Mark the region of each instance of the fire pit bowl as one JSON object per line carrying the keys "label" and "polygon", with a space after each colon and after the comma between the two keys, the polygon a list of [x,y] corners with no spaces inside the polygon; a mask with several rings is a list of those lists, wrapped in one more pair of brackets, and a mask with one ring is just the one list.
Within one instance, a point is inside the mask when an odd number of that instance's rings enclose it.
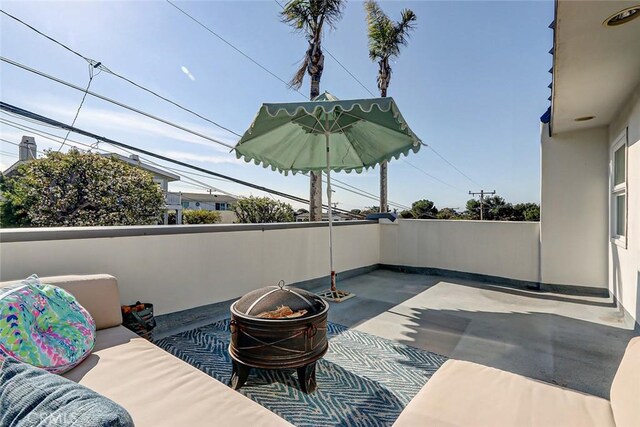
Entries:
{"label": "fire pit bowl", "polygon": [[[245,383],[252,368],[273,369],[287,369],[296,368],[301,390],[306,393],[311,393],[316,389],[315,364],[328,350],[327,331],[327,316],[329,307],[327,303],[316,295],[300,289],[285,287],[282,281],[278,286],[268,286],[249,293],[231,305],[231,337],[229,352],[233,362],[233,370],[229,385],[237,390]],[[293,313],[287,318],[272,318],[260,317],[281,309],[279,315],[283,307],[290,308]]]}

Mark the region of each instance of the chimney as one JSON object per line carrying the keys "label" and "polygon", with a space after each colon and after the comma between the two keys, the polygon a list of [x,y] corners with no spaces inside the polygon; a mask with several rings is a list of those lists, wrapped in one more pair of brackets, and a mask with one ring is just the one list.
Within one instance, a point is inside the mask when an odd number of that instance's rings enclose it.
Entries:
{"label": "chimney", "polygon": [[37,158],[37,146],[34,137],[28,136],[23,136],[21,142],[19,146],[19,161],[28,161],[33,160]]}

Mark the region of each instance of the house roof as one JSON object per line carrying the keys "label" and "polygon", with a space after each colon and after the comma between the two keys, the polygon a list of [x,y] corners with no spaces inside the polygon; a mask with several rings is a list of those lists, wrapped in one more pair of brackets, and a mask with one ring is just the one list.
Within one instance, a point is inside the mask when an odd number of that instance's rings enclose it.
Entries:
{"label": "house roof", "polygon": [[[628,99],[640,83],[640,54],[640,18],[621,25],[609,26],[605,24],[611,17],[625,9],[637,5],[637,1],[596,1],[587,3],[561,0],[556,2],[556,15],[554,27],[554,45],[551,52],[553,56],[552,110],[550,119],[553,133],[564,132],[609,124],[622,104]],[[592,119],[584,120],[592,115]]]}
{"label": "house roof", "polygon": [[143,162],[141,162],[137,156],[133,155],[130,157],[125,156],[115,153],[104,153],[103,156],[110,157],[115,157],[131,165],[136,166],[148,171],[157,176],[164,178],[168,181],[176,181],[180,180],[180,176],[171,172]]}
{"label": "house roof", "polygon": [[196,193],[185,192],[181,192],[182,199],[186,201],[193,201],[209,203],[235,203],[238,199],[232,196],[223,194]]}
{"label": "house roof", "polygon": [[2,173],[3,175],[8,176],[12,174],[17,168],[17,167],[26,162],[25,160],[18,160],[10,166],[4,171]]}

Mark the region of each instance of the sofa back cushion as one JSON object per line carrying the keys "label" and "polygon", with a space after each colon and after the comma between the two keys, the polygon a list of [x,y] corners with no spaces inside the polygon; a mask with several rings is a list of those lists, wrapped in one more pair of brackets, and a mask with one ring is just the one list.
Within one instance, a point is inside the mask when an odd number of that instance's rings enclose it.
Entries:
{"label": "sofa back cushion", "polygon": [[616,425],[617,427],[640,426],[640,337],[636,337],[630,341],[618,369],[613,381],[610,394],[611,400],[611,405]]}
{"label": "sofa back cushion", "polygon": [[[92,275],[76,275],[41,277],[41,282],[58,286],[66,290],[74,296],[77,300],[91,315],[95,322],[97,330],[118,326],[122,323],[122,318],[120,306],[120,299],[117,281],[115,277],[105,274],[96,274]],[[11,284],[16,282],[6,282],[0,283],[0,287]]]}

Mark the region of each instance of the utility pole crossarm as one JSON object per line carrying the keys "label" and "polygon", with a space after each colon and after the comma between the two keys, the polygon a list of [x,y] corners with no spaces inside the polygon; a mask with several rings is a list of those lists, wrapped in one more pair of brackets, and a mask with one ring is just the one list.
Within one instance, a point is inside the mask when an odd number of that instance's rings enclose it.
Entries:
{"label": "utility pole crossarm", "polygon": [[479,195],[480,197],[480,221],[484,220],[484,196],[487,195],[495,195],[496,191],[494,190],[490,192],[483,190],[478,191],[480,192],[475,192],[469,191],[469,194],[473,196]]}

